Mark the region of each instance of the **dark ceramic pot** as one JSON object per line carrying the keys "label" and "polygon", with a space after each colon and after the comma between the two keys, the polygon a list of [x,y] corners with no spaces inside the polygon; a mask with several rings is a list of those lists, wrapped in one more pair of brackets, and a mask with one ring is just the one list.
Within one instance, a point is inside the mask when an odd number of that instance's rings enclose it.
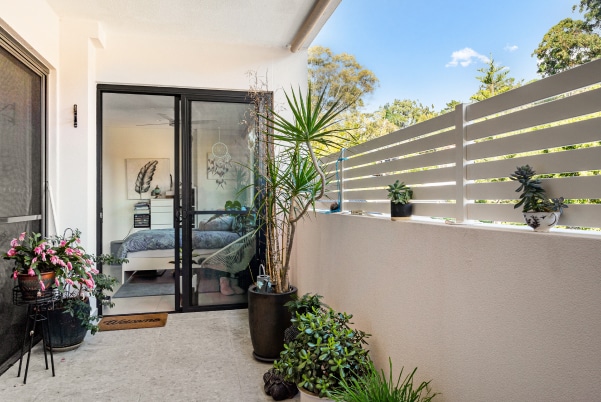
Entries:
{"label": "dark ceramic pot", "polygon": [[257,292],[256,285],[251,285],[248,291],[248,303],[249,323],[251,339],[253,347],[253,355],[255,359],[265,362],[272,362],[279,358],[280,353],[283,349],[284,341],[284,334],[286,329],[290,324],[291,315],[288,309],[284,304],[292,300],[292,297],[297,294],[297,288],[292,286],[290,291],[285,293],[265,293]]}
{"label": "dark ceramic pot", "polygon": [[[87,333],[87,329],[82,324],[81,320],[77,317],[77,313],[72,316],[66,312],[66,307],[57,307],[48,311],[49,325],[49,331],[50,343],[53,349],[62,350],[70,350],[76,348],[81,345]],[[88,298],[84,304],[76,304],[75,309],[80,311],[89,316],[91,309]]]}
{"label": "dark ceramic pot", "polygon": [[391,202],[391,219],[394,220],[398,220],[394,218],[404,218],[411,217],[413,209],[413,205],[412,203],[402,204],[398,203],[396,204]]}

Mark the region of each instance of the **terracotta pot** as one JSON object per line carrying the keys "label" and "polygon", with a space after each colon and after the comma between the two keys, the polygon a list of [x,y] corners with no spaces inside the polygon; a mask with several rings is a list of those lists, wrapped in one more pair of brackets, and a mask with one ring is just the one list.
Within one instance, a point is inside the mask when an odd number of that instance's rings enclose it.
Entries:
{"label": "terracotta pot", "polygon": [[283,349],[284,341],[284,334],[286,329],[290,324],[291,315],[288,308],[283,305],[291,300],[292,296],[297,293],[297,288],[292,287],[290,291],[285,293],[267,293],[257,292],[256,285],[251,285],[248,291],[248,304],[249,324],[251,339],[253,347],[253,355],[258,361],[271,362],[279,358],[280,353]]}
{"label": "terracotta pot", "polygon": [[[21,292],[22,299],[29,301],[34,300],[38,297],[38,293],[41,289],[40,280],[37,275],[31,276],[27,274],[18,274],[17,278],[19,287]],[[45,272],[41,273],[41,280],[45,287],[45,288],[49,288],[54,282],[55,278],[55,271]]]}

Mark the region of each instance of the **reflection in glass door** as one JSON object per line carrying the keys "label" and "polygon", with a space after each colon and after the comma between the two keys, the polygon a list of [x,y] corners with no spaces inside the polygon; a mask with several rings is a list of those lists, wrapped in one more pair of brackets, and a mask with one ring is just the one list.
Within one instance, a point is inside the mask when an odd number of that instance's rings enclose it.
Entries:
{"label": "reflection in glass door", "polygon": [[254,125],[245,123],[252,121],[250,112],[253,106],[247,103],[237,103],[188,100],[183,107],[184,122],[182,132],[187,133],[182,140],[182,182],[189,184],[182,188],[183,198],[189,202],[183,203],[183,218],[182,245],[183,253],[181,263],[184,287],[182,294],[187,295],[188,305],[209,308],[220,307],[241,307],[246,305],[247,299],[246,291],[251,283],[251,276],[248,267],[255,255],[255,217],[252,211],[254,196],[254,176],[252,172],[255,150],[255,138]]}

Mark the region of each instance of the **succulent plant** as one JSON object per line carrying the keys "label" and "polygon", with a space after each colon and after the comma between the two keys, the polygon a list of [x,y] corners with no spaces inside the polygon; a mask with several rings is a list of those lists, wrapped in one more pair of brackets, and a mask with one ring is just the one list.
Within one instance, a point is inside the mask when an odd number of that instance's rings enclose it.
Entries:
{"label": "succulent plant", "polygon": [[564,202],[564,197],[549,199],[542,185],[540,179],[534,179],[536,172],[528,165],[517,167],[515,172],[510,175],[510,179],[519,182],[520,186],[514,191],[521,192],[519,202],[514,205],[514,208],[518,208],[521,206],[524,212],[563,212],[563,208],[569,208]]}
{"label": "succulent plant", "polygon": [[369,335],[361,331],[349,327],[349,321],[353,315],[336,312],[330,308],[319,307],[313,306],[311,312],[297,313],[291,321],[297,326],[298,334],[295,339],[285,344],[284,349],[280,354],[280,359],[274,362],[274,369],[284,375],[284,379],[296,383],[298,387],[322,397],[328,397],[331,390],[339,388],[341,380],[362,376],[369,368],[368,350],[364,349],[365,339]]}
{"label": "succulent plant", "polygon": [[387,197],[391,199],[392,203],[399,204],[407,204],[411,199],[413,195],[413,191],[410,187],[406,186],[404,182],[400,182],[397,179],[394,184],[388,185],[388,193]]}

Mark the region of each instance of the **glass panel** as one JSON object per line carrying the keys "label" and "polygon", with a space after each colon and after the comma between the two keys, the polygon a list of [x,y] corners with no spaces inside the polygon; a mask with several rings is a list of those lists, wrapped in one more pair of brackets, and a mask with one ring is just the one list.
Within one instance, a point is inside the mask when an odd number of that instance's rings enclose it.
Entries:
{"label": "glass panel", "polygon": [[115,93],[102,93],[103,118],[102,187],[103,221],[103,253],[109,253],[129,259],[127,263],[103,266],[103,272],[118,278],[119,284],[115,287],[113,296],[114,308],[103,309],[103,313],[110,315],[174,310],[175,275],[175,232],[173,223],[174,139],[174,96]]}
{"label": "glass panel", "polygon": [[191,128],[192,142],[191,173],[195,215],[194,219],[192,259],[194,263],[192,267],[192,304],[201,306],[245,304],[247,300],[246,290],[251,282],[248,266],[255,253],[255,244],[252,218],[239,212],[251,210],[254,194],[253,178],[251,168],[254,162],[255,138],[252,125],[245,124],[250,120],[251,105],[240,103],[210,102],[191,102]]}

